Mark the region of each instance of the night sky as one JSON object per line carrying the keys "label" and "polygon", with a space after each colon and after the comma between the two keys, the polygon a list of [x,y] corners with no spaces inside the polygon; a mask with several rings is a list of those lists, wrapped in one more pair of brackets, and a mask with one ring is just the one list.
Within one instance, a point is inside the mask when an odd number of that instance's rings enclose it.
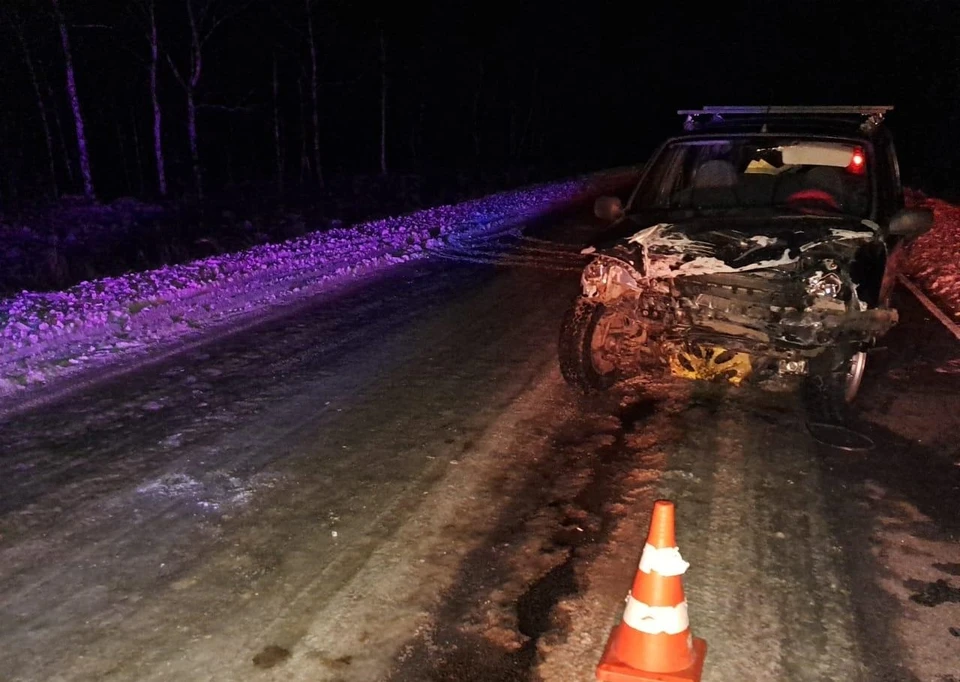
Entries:
{"label": "night sky", "polygon": [[[322,159],[325,173],[379,173],[380,111],[380,30],[386,43],[388,165],[391,172],[451,173],[533,165],[559,174],[642,161],[662,138],[680,128],[675,109],[710,104],[895,104],[892,120],[907,181],[938,191],[955,194],[953,171],[960,163],[960,4],[947,2],[717,2],[704,11],[691,3],[636,3],[629,13],[619,3],[525,2],[505,11],[492,3],[371,4],[330,0],[314,4],[315,41],[317,46]],[[299,181],[303,110],[308,118],[310,70],[304,3],[299,0],[220,0],[212,3],[210,17],[226,17],[205,46],[202,78],[197,89],[200,154],[209,186],[268,182],[275,176],[272,68],[277,59],[283,154],[288,185]],[[100,195],[151,194],[156,181],[151,161],[152,125],[147,69],[149,52],[142,2],[115,0],[60,0],[72,40],[79,94],[88,129],[92,169]],[[48,164],[35,96],[13,28],[12,7],[18,14],[51,110],[58,113],[69,149],[73,145],[73,124],[64,91],[63,54],[49,1],[4,0],[0,7],[0,190],[25,194],[44,187]],[[161,66],[159,91],[164,114],[164,142],[172,190],[183,191],[190,183],[183,91],[166,62]],[[181,69],[188,65],[189,33],[184,0],[159,0],[157,8],[161,47]],[[72,191],[64,163],[58,160],[60,184]],[[199,10],[206,0],[191,0]]]}

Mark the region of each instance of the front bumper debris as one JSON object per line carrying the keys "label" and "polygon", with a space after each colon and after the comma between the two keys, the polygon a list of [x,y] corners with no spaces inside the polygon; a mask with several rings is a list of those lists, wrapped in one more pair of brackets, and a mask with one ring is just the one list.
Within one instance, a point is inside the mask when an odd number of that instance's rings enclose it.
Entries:
{"label": "front bumper debris", "polygon": [[782,379],[810,374],[833,347],[851,351],[871,344],[899,321],[896,309],[868,308],[853,295],[845,301],[832,296],[811,296],[803,290],[801,281],[793,272],[775,271],[683,277],[654,286],[618,287],[613,297],[610,289],[597,291],[595,296],[633,322],[637,328],[631,342],[623,344],[623,365],[638,371],[658,365],[677,377],[693,380],[720,381],[738,386],[747,381],[763,382],[778,377]]}
{"label": "front bumper debris", "polygon": [[726,381],[733,385],[738,386],[751,375],[752,369],[750,356],[744,352],[736,353],[720,347],[702,346],[698,344],[685,344],[669,353],[668,364],[672,375],[680,378],[709,381]]}

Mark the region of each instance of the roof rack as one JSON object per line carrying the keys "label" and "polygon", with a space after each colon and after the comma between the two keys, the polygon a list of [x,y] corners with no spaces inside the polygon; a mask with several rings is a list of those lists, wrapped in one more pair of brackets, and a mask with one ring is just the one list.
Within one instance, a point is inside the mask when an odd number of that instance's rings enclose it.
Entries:
{"label": "roof rack", "polygon": [[894,109],[892,105],[869,106],[820,105],[808,106],[789,106],[769,105],[767,106],[706,106],[698,110],[678,110],[678,114],[685,117],[684,130],[693,131],[702,127],[704,123],[701,119],[708,117],[707,125],[724,123],[726,116],[734,117],[739,116],[765,119],[776,116],[817,116],[821,117],[844,116],[857,116],[865,118],[859,127],[866,133],[871,133],[881,124],[886,114]]}
{"label": "roof rack", "polygon": [[706,106],[699,110],[678,110],[678,114],[687,116],[710,115],[771,115],[812,114],[882,116],[895,108],[891,105],[873,106],[845,106],[826,105],[822,106]]}

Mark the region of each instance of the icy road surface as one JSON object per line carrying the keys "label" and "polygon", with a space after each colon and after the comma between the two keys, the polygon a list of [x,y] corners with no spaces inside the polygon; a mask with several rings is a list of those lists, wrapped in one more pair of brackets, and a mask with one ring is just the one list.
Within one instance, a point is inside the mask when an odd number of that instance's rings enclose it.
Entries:
{"label": "icy road surface", "polygon": [[577,290],[580,248],[594,225],[582,216],[494,243],[460,246],[437,259],[406,264],[351,285],[279,318],[56,400],[18,410],[7,403],[0,436],[0,680],[218,680],[562,682],[589,681],[635,571],[652,502],[663,495],[676,501],[692,627],[710,646],[703,680],[949,681],[960,677],[960,348],[910,297],[899,295],[903,321],[875,356],[862,399],[862,430],[877,443],[869,453],[834,452],[812,441],[794,398],[665,385],[583,403],[560,382],[554,349],[561,315]]}

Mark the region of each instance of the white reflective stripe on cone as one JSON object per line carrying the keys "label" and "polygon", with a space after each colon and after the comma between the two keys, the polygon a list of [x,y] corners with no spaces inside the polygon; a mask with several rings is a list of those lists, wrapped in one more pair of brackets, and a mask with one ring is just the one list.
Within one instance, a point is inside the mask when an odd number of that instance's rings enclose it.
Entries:
{"label": "white reflective stripe on cone", "polygon": [[684,574],[689,567],[689,563],[683,560],[678,547],[664,548],[657,548],[647,543],[644,548],[639,565],[639,570],[648,574],[653,571],[664,577],[670,577]]}
{"label": "white reflective stripe on cone", "polygon": [[654,607],[639,601],[628,595],[626,607],[623,616],[623,623],[635,630],[653,635],[661,633],[671,635],[682,633],[689,628],[688,608],[685,600],[675,607]]}

